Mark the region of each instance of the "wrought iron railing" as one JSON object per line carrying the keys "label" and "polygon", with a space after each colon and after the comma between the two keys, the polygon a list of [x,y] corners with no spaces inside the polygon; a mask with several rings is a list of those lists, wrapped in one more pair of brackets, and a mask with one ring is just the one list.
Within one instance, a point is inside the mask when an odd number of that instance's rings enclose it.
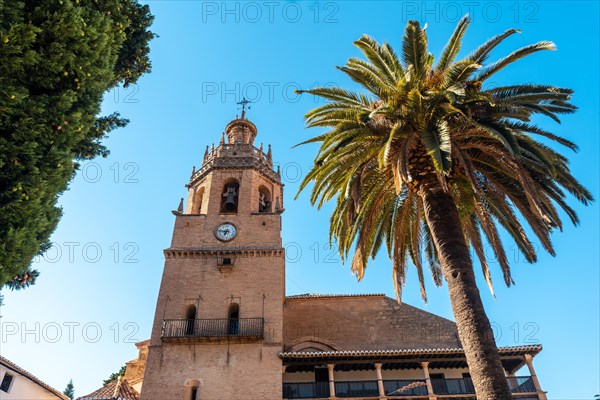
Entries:
{"label": "wrought iron railing", "polygon": [[[283,383],[283,399],[325,399],[330,397],[328,382],[303,382],[299,383]],[[375,398],[379,396],[378,384],[376,380],[367,381],[335,381],[335,395],[339,398]],[[435,379],[430,380],[435,395],[474,395],[474,388],[471,378],[445,379]],[[406,380],[383,380],[385,394],[390,398],[395,397],[427,396],[427,386],[416,387],[402,392],[395,392],[400,388],[416,382],[426,382],[423,380],[414,379]],[[527,376],[507,378],[512,393],[537,393],[532,378]],[[515,399],[525,400],[531,397],[515,397]],[[466,398],[475,398],[470,396]],[[537,399],[537,396],[531,398]]]}
{"label": "wrought iron railing", "polygon": [[235,318],[233,319],[174,319],[164,320],[163,324],[161,338],[224,338],[231,337],[262,338],[264,334],[264,318]]}
{"label": "wrought iron railing", "polygon": [[397,396],[419,396],[428,394],[426,385],[417,387],[410,389],[402,391],[397,391],[400,389],[414,383],[419,382],[425,382],[425,380],[418,380],[416,379],[408,380],[383,380],[386,395],[390,397]]}
{"label": "wrought iron railing", "polygon": [[[474,394],[475,392],[474,386],[471,378],[460,378],[456,379],[431,379],[433,390],[435,394]],[[536,392],[535,386],[531,377],[511,377],[507,379],[512,393],[531,393]]]}
{"label": "wrought iron railing", "polygon": [[329,383],[327,382],[302,382],[298,383],[283,383],[283,399],[305,399],[326,398],[330,398]]}
{"label": "wrought iron railing", "polygon": [[536,392],[535,385],[532,378],[528,376],[523,376],[521,377],[513,377],[507,378],[512,393],[531,393]]}
{"label": "wrought iron railing", "polygon": [[375,397],[379,395],[378,385],[377,381],[373,380],[374,381],[336,381],[335,383],[336,397],[341,398],[370,397]]}
{"label": "wrought iron railing", "polygon": [[444,379],[440,379],[432,378],[431,382],[434,393],[439,394],[474,394],[475,392],[473,384],[471,378],[462,378]]}

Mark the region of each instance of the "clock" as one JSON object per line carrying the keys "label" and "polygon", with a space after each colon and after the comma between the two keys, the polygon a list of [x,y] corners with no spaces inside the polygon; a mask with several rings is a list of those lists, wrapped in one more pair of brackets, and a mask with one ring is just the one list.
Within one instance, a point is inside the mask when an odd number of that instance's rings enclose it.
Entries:
{"label": "clock", "polygon": [[216,238],[222,241],[231,241],[236,237],[238,232],[237,228],[234,224],[230,223],[223,223],[215,228],[214,234]]}

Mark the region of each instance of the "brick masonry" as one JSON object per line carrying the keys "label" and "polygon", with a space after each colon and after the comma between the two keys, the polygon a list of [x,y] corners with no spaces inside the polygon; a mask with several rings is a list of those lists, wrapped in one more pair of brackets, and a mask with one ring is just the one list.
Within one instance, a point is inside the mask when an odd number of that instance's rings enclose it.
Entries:
{"label": "brick masonry", "polygon": [[[202,168],[193,172],[188,189],[187,205],[184,212],[177,212],[171,246],[165,250],[165,263],[146,360],[145,343],[140,347],[140,359],[128,363],[128,378],[137,381],[143,373],[142,400],[190,400],[193,386],[198,388],[199,399],[222,400],[280,400],[282,396],[282,362],[278,355],[281,351],[320,350],[357,350],[444,347],[459,347],[454,323],[405,304],[401,305],[383,295],[350,297],[307,297],[285,298],[285,258],[281,240],[281,213],[283,209],[283,188],[277,173],[272,171],[271,155],[253,147],[252,142],[256,134],[255,127],[244,120],[235,120],[227,126],[228,139],[241,145],[222,144],[205,156]],[[213,342],[166,342],[161,339],[163,320],[188,318],[189,308],[195,308],[197,319],[227,318],[232,302],[239,305],[239,318],[265,318],[264,340],[250,343],[221,341]],[[225,185],[233,180],[239,183],[237,213],[222,213],[221,206]],[[229,242],[219,241],[215,236],[215,228],[225,222],[233,223],[238,229],[237,237]],[[271,212],[259,213],[259,190],[268,193],[271,204]],[[223,256],[231,257],[233,266],[219,269],[219,261]]]}
{"label": "brick masonry", "polygon": [[367,296],[336,296],[328,297],[286,298],[284,310],[284,340],[285,351],[298,351],[307,347],[325,351],[332,350],[377,350],[418,349],[448,347],[460,347],[455,324],[451,321],[406,304],[398,304],[395,300],[383,295],[369,295]]}
{"label": "brick masonry", "polygon": [[[275,201],[282,205],[282,184],[273,178],[275,173],[265,173],[264,167],[270,157],[258,150],[249,147],[250,134],[241,147],[220,146],[205,157],[205,163],[199,173],[192,176],[185,213],[177,213],[171,246],[165,252],[166,259],[158,298],[141,395],[143,400],[186,400],[191,398],[191,387],[198,387],[199,399],[281,399],[282,365],[278,355],[283,349],[282,327],[284,298],[284,253],[281,247],[281,212],[275,212]],[[241,343],[224,341],[171,343],[161,341],[163,319],[185,319],[190,306],[196,308],[196,319],[227,318],[231,303],[239,304],[239,318],[264,318],[265,324],[264,340],[252,343]],[[221,207],[225,185],[233,180],[239,183],[237,213],[222,213]],[[215,236],[215,228],[225,222],[233,223],[238,229],[237,237],[229,242],[219,241]],[[259,190],[266,190],[272,203],[271,212],[259,213]],[[220,258],[225,256],[231,258],[233,266],[219,269]],[[247,160],[251,161],[249,168],[234,168]],[[212,168],[208,162],[230,166],[226,168]],[[251,163],[258,159],[258,167]]]}

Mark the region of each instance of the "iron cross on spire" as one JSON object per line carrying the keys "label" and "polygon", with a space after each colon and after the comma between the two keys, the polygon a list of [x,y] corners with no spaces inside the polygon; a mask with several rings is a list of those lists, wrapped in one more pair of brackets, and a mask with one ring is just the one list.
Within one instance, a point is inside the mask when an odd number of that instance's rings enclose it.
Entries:
{"label": "iron cross on spire", "polygon": [[[243,120],[245,116],[246,106],[252,102],[248,100],[245,97],[239,102],[236,103],[242,106],[241,120],[242,118]],[[252,106],[248,106],[248,109],[252,108],[250,107]]]}

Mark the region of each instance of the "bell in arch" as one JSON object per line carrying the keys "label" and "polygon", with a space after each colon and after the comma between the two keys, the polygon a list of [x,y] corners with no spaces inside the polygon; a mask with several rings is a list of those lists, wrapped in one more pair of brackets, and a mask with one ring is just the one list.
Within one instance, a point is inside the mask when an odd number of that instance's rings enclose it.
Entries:
{"label": "bell in arch", "polygon": [[222,195],[223,198],[221,210],[223,212],[229,212],[227,213],[237,212],[239,184],[236,182],[232,182],[225,185],[224,191]]}

